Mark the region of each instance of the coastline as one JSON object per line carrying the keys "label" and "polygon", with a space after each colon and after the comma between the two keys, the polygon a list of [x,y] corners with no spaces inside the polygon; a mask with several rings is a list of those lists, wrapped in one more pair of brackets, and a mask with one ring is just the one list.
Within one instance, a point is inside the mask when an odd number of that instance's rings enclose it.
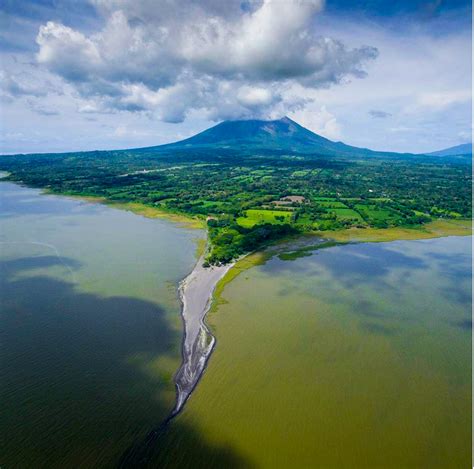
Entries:
{"label": "coastline", "polygon": [[197,217],[193,217],[178,213],[169,212],[156,207],[149,206],[136,202],[122,202],[99,197],[80,195],[55,193],[57,192],[44,191],[44,193],[48,195],[56,195],[69,197],[83,200],[92,203],[100,203],[110,207],[131,212],[137,215],[152,219],[164,219],[181,225],[184,227],[192,229],[205,229],[206,227],[205,221]]}
{"label": "coastline", "polygon": [[206,324],[205,317],[211,307],[215,290],[217,285],[233,267],[235,263],[218,266],[203,267],[204,256],[202,255],[189,275],[179,283],[179,295],[182,305],[181,311],[184,327],[184,334],[182,348],[182,363],[175,376],[175,381],[177,397],[175,406],[171,414],[170,419],[178,414],[196,386],[205,369],[206,365],[214,347],[216,340]]}
{"label": "coastline", "polygon": [[362,242],[384,242],[400,240],[407,240],[428,239],[451,236],[469,236],[473,234],[472,227],[472,220],[468,219],[437,219],[422,225],[415,225],[412,227],[396,227],[380,229],[376,228],[352,228],[335,231],[321,231],[311,233],[314,235],[328,238],[337,241],[349,242],[353,241]]}
{"label": "coastline", "polygon": [[[285,257],[290,260],[313,250],[331,246],[337,244],[360,243],[377,243],[382,242],[418,240],[455,236],[473,236],[472,221],[467,219],[438,219],[421,226],[413,227],[397,227],[382,229],[370,228],[360,229],[356,228],[334,231],[309,232],[290,238],[281,239],[261,248],[234,261],[234,268],[221,278],[217,284],[214,291],[208,317],[216,313],[219,305],[227,303],[222,296],[225,286],[242,273],[255,266],[263,264],[276,255]],[[212,331],[213,326],[211,320],[208,324]]]}
{"label": "coastline", "polygon": [[[374,228],[370,227],[362,228],[349,228],[337,230],[301,232],[297,237],[318,237],[345,242],[357,241],[364,242],[379,242],[401,240],[427,239],[450,236],[468,236],[473,234],[471,219],[461,218],[457,219],[439,218],[421,225],[406,226],[383,228]],[[144,217],[154,219],[158,218],[165,219],[191,229],[207,229],[206,220],[197,216],[191,216],[184,213],[170,212],[157,207],[148,206],[138,202],[112,200],[105,197],[55,192],[48,189],[29,186],[21,181],[8,180],[5,182],[12,182],[16,184],[38,189],[44,194],[80,199],[90,203],[100,203],[118,209],[125,210]],[[11,174],[0,170],[0,179],[7,179]],[[264,249],[267,247],[262,245],[260,249]],[[285,241],[285,239],[276,242]]]}
{"label": "coastline", "polygon": [[[220,304],[225,303],[222,294],[226,285],[243,272],[256,265],[264,263],[273,255],[297,256],[301,253],[321,248],[330,243],[371,242],[387,242],[391,241],[425,239],[450,236],[472,236],[471,220],[438,219],[421,226],[411,227],[396,227],[383,229],[367,228],[356,228],[334,231],[308,232],[274,241],[225,265],[203,268],[205,245],[204,239],[197,243],[197,254],[198,260],[193,269],[180,283],[178,290],[181,303],[181,314],[184,326],[182,345],[182,363],[174,377],[176,389],[176,402],[169,418],[173,418],[179,413],[197,385],[205,369],[217,340],[212,333],[213,328],[212,323],[206,324],[205,317],[216,312]],[[128,211],[147,218],[159,218],[180,224],[183,228],[206,229],[206,223],[202,219],[168,212],[135,202],[125,202],[113,201],[105,198],[52,192],[47,190],[42,190],[42,194],[80,199],[90,203],[101,203],[110,207]],[[6,181],[21,185],[20,181]]]}

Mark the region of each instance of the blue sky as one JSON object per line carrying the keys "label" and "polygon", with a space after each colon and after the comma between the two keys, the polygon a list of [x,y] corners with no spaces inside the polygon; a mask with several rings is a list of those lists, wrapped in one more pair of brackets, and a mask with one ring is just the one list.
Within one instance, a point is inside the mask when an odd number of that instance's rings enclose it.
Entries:
{"label": "blue sky", "polygon": [[100,0],[4,0],[0,7],[0,106],[0,151],[6,153],[109,149],[153,145],[182,139],[225,119],[289,117],[326,137],[359,146],[383,150],[420,152],[436,150],[471,140],[471,3],[463,0],[442,1],[322,0]]}

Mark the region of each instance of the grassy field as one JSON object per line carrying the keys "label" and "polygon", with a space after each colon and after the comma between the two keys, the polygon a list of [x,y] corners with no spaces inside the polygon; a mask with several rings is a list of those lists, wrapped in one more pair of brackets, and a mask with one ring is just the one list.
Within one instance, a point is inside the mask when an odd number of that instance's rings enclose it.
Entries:
{"label": "grassy field", "polygon": [[352,228],[344,230],[335,231],[315,232],[315,234],[333,239],[339,241],[361,241],[376,242],[400,240],[409,240],[434,238],[448,236],[463,236],[472,235],[472,229],[471,220],[437,220],[421,226],[417,226],[412,228],[404,227],[397,227],[385,229],[367,228]]}
{"label": "grassy field", "polygon": [[289,223],[291,220],[292,214],[290,211],[272,210],[266,210],[250,209],[245,212],[246,216],[237,218],[237,222],[240,226],[247,227],[252,227],[259,223],[265,223],[278,224]]}
{"label": "grassy field", "polygon": [[325,208],[347,208],[347,206],[341,202],[337,201],[317,201],[316,203],[321,206]]}
{"label": "grassy field", "polygon": [[366,218],[377,221],[399,220],[401,218],[398,213],[394,211],[387,208],[381,208],[375,205],[356,204],[355,209],[362,215]]}
{"label": "grassy field", "polygon": [[314,201],[317,205],[327,208],[347,208],[347,206],[342,202],[334,198],[326,198],[320,197],[322,198],[315,198]]}
{"label": "grassy field", "polygon": [[360,221],[364,221],[361,215],[356,211],[352,209],[346,208],[337,208],[333,210],[336,214],[337,218],[344,219],[356,219]]}

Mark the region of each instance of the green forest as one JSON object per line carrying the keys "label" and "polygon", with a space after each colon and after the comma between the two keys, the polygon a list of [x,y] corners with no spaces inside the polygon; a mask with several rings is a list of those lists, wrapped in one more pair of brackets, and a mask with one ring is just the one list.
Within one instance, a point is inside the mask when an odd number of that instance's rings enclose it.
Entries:
{"label": "green forest", "polygon": [[137,150],[75,153],[0,156],[0,169],[10,173],[9,179],[60,194],[100,197],[119,202],[135,202],[168,212],[201,218],[207,222],[210,244],[207,260],[209,264],[225,263],[278,238],[303,232],[339,230],[351,227],[388,228],[398,226],[416,226],[437,218],[471,218],[471,165],[465,162],[431,157],[395,158],[346,158],[305,156],[271,152],[255,155],[237,151],[178,151],[157,154],[152,151]]}

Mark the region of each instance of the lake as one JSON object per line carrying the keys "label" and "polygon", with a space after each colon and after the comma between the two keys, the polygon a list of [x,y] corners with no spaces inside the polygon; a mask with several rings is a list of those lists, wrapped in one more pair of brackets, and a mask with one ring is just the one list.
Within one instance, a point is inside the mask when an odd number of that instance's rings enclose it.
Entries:
{"label": "lake", "polygon": [[[318,467],[451,468],[471,467],[471,237],[449,237],[429,240],[340,245],[298,255],[282,255],[243,272],[224,288],[221,304],[208,320],[217,338],[217,345],[206,372],[183,412],[162,440],[155,460],[160,464],[178,462],[195,467]],[[220,448],[213,460],[196,457],[201,445]],[[199,435],[183,436],[178,427],[184,424],[200,429]]]}
{"label": "lake", "polygon": [[[245,270],[224,288],[219,304],[207,320],[218,342],[203,377],[181,413],[162,432],[152,450],[150,466],[189,467],[385,467],[470,467],[471,431],[471,237],[451,237],[428,240],[341,245],[273,258]],[[178,282],[191,270],[196,260],[196,242],[206,235],[168,221],[146,218],[99,204],[50,195],[7,182],[1,182],[1,340],[2,464],[6,467],[115,467],[129,447],[142,444],[146,435],[168,416],[176,401],[173,377],[181,361],[182,326],[177,291]]]}
{"label": "lake", "polygon": [[142,438],[165,418],[174,406],[175,396],[173,376],[181,361],[182,326],[177,291],[178,282],[190,272],[196,260],[196,240],[206,237],[203,231],[191,230],[167,221],[149,219],[102,205],[69,198],[41,194],[38,190],[26,188],[7,182],[1,182],[0,248],[1,254],[0,298],[1,302],[1,389],[2,415],[0,429],[2,435],[1,466],[8,467],[113,467],[130,445]]}

